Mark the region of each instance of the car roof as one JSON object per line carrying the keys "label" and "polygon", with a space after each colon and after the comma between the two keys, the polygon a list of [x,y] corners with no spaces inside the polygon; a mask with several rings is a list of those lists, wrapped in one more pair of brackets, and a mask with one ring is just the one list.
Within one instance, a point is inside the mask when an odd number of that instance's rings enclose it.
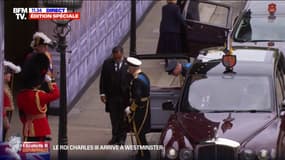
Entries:
{"label": "car roof", "polygon": [[268,15],[268,5],[271,3],[275,3],[277,8],[276,11],[275,15],[285,15],[285,9],[284,11],[285,5],[285,1],[275,0],[269,1],[257,0],[259,1],[253,0],[249,0],[246,5],[245,8],[246,11],[250,9],[250,10],[252,13],[252,15],[261,15],[265,14]]}
{"label": "car roof", "polygon": [[[233,47],[233,55],[236,55],[237,62],[233,69],[237,74],[250,75],[263,75],[272,76],[274,72],[274,66],[278,58],[278,49],[259,47],[240,47],[236,46],[238,47]],[[221,62],[222,57],[224,54],[222,47],[217,47],[213,48],[206,49],[206,55],[199,55],[197,59],[202,61],[196,64],[196,68],[194,67],[190,71],[190,73],[215,74],[223,74],[225,68]]]}

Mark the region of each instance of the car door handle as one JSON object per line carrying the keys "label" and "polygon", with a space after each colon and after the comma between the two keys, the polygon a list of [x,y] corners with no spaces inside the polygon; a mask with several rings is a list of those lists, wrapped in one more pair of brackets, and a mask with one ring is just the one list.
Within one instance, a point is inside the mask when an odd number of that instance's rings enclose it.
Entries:
{"label": "car door handle", "polygon": [[193,30],[193,27],[189,25],[186,25],[186,29],[189,30]]}
{"label": "car door handle", "polygon": [[225,37],[222,35],[218,35],[217,38],[222,39]]}

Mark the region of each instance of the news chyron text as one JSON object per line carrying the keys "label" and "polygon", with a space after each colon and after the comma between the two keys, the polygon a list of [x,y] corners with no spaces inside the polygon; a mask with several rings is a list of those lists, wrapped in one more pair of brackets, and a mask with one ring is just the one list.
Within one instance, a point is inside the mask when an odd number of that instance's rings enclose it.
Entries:
{"label": "news chyron text", "polygon": [[13,13],[14,13],[17,20],[23,20],[21,21],[30,20],[79,20],[80,18],[80,12],[71,12],[66,9],[68,8],[13,8]]}

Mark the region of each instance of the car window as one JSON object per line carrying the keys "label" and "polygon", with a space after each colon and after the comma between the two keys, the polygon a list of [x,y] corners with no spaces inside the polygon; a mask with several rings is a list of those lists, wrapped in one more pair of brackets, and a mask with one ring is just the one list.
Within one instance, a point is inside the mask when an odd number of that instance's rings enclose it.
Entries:
{"label": "car window", "polygon": [[234,34],[234,39],[238,41],[260,41],[264,40],[268,41],[269,40],[280,41],[284,41],[285,39],[285,16],[276,16],[276,17],[272,19],[268,18],[268,15],[263,15],[261,16],[253,16],[255,17],[248,16],[244,16],[243,18],[238,25],[238,26],[235,33]]}
{"label": "car window", "polygon": [[[208,111],[246,111],[250,110],[263,111],[267,111],[271,110],[272,97],[271,93],[270,82],[269,77],[263,76],[229,76],[231,77],[223,76],[217,76],[212,75],[205,77],[197,78],[190,86],[188,94],[188,106],[198,110],[207,112]],[[190,108],[187,110],[191,110]]]}
{"label": "car window", "polygon": [[229,9],[223,6],[217,6],[219,5],[209,3],[199,2],[196,0],[191,0],[189,3],[187,8],[184,14],[186,14],[186,19],[198,21],[203,23],[212,25],[217,26],[226,27],[229,14]]}

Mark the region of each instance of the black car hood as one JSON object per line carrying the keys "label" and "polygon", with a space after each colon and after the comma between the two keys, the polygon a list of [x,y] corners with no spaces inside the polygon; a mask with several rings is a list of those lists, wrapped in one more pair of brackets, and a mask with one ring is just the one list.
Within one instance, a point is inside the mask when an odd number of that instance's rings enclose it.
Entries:
{"label": "black car hood", "polygon": [[249,140],[261,131],[272,122],[273,122],[276,117],[276,115],[272,113],[198,113],[193,112],[189,113],[178,113],[178,120],[192,144],[195,144],[215,138],[224,138],[233,140],[241,144]]}

